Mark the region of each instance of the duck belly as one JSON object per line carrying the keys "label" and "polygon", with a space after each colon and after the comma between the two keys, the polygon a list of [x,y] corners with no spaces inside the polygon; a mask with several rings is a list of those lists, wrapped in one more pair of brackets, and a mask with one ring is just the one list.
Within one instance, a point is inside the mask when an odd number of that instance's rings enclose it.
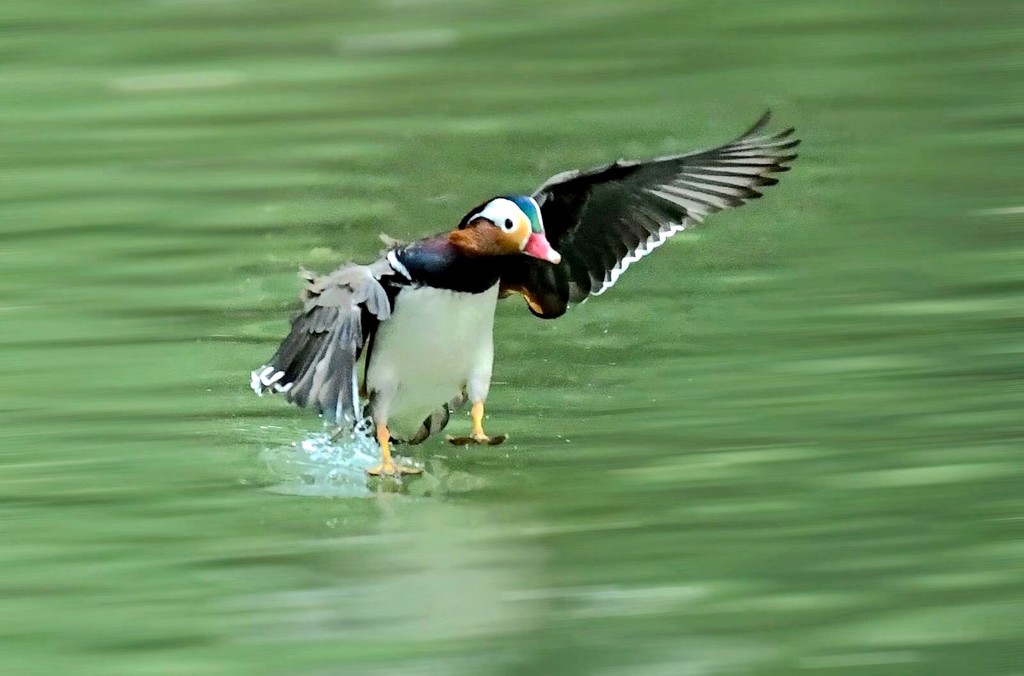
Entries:
{"label": "duck belly", "polygon": [[493,324],[498,288],[497,283],[485,292],[474,294],[427,287],[403,288],[396,297],[392,316],[379,327],[374,340],[366,377],[367,389],[371,396],[372,414],[376,421],[386,421],[394,438],[407,438],[414,434],[426,417],[468,387],[471,396],[487,397],[493,362]]}

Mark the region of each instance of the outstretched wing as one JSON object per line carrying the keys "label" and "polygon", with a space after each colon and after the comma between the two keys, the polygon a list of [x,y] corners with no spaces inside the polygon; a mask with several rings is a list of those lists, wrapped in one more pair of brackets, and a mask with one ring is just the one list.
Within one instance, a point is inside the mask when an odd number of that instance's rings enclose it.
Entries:
{"label": "outstretched wing", "polygon": [[357,422],[362,416],[358,392],[358,378],[356,366],[364,346],[379,324],[391,315],[390,299],[380,279],[396,274],[387,259],[381,259],[368,266],[350,264],[320,278],[308,272],[303,274],[308,283],[302,294],[303,308],[292,320],[291,331],[268,362],[252,373],[252,388],[257,394],[282,393],[288,401],[302,407],[316,408],[328,422]]}
{"label": "outstretched wing", "polygon": [[566,171],[547,180],[533,195],[541,208],[547,238],[562,255],[562,262],[555,266],[522,256],[508,262],[502,277],[503,292],[524,294],[532,311],[540,317],[556,317],[565,312],[567,305],[607,291],[630,265],[650,253],[674,234],[700,223],[708,215],[762,196],[758,188],[778,183],[770,174],[789,170],[787,164],[797,156],[790,151],[800,142],[792,138],[793,128],[767,135],[762,133],[771,116],[767,112],[751,129],[730,143],[712,149],[642,161],[620,161],[588,171]]}

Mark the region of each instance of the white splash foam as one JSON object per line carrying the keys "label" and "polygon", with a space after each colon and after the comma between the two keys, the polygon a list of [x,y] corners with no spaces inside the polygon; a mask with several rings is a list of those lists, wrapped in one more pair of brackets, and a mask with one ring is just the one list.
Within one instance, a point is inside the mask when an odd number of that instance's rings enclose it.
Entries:
{"label": "white splash foam", "polygon": [[[335,498],[367,497],[373,494],[369,487],[371,479],[366,471],[380,463],[380,448],[375,439],[367,431],[370,427],[360,423],[352,432],[335,435],[327,431],[309,434],[299,442],[263,450],[262,457],[277,483],[267,489],[272,492],[289,495]],[[421,464],[406,458],[402,459],[407,464]]]}

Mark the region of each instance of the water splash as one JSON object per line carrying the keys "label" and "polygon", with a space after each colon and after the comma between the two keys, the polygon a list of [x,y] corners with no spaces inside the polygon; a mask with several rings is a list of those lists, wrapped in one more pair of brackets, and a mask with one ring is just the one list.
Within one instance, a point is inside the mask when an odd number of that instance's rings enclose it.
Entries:
{"label": "water splash", "polygon": [[326,431],[309,434],[300,441],[286,445],[265,449],[261,457],[278,482],[267,489],[272,492],[289,495],[338,498],[365,497],[373,494],[370,487],[372,479],[366,471],[380,462],[380,448],[363,421],[350,431],[334,432]]}

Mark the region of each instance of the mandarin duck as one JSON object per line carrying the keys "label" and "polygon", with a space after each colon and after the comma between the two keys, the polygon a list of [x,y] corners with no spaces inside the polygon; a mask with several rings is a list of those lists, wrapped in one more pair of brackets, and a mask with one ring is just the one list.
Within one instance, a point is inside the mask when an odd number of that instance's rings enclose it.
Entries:
{"label": "mandarin duck", "polygon": [[393,476],[421,471],[394,461],[390,452],[393,440],[417,443],[445,427],[452,412],[469,400],[473,431],[466,437],[448,438],[452,443],[498,444],[507,437],[486,435],[483,423],[493,364],[493,326],[497,300],[516,294],[523,297],[530,312],[544,320],[561,316],[569,306],[606,292],[632,264],[651,253],[673,235],[700,223],[706,216],[761,196],[757,189],[778,183],[770,174],[786,171],[796,155],[792,128],[767,134],[768,112],[753,127],[733,141],[711,149],[638,161],[621,160],[587,171],[569,171],[552,176],[531,194],[494,197],[471,209],[452,230],[409,243],[392,242],[381,258],[367,265],[347,264],[322,277],[307,273],[301,308],[276,353],[250,376],[256,393],[281,393],[290,403],[317,410],[327,422],[353,425],[369,417],[382,453],[382,462],[368,472]]}

